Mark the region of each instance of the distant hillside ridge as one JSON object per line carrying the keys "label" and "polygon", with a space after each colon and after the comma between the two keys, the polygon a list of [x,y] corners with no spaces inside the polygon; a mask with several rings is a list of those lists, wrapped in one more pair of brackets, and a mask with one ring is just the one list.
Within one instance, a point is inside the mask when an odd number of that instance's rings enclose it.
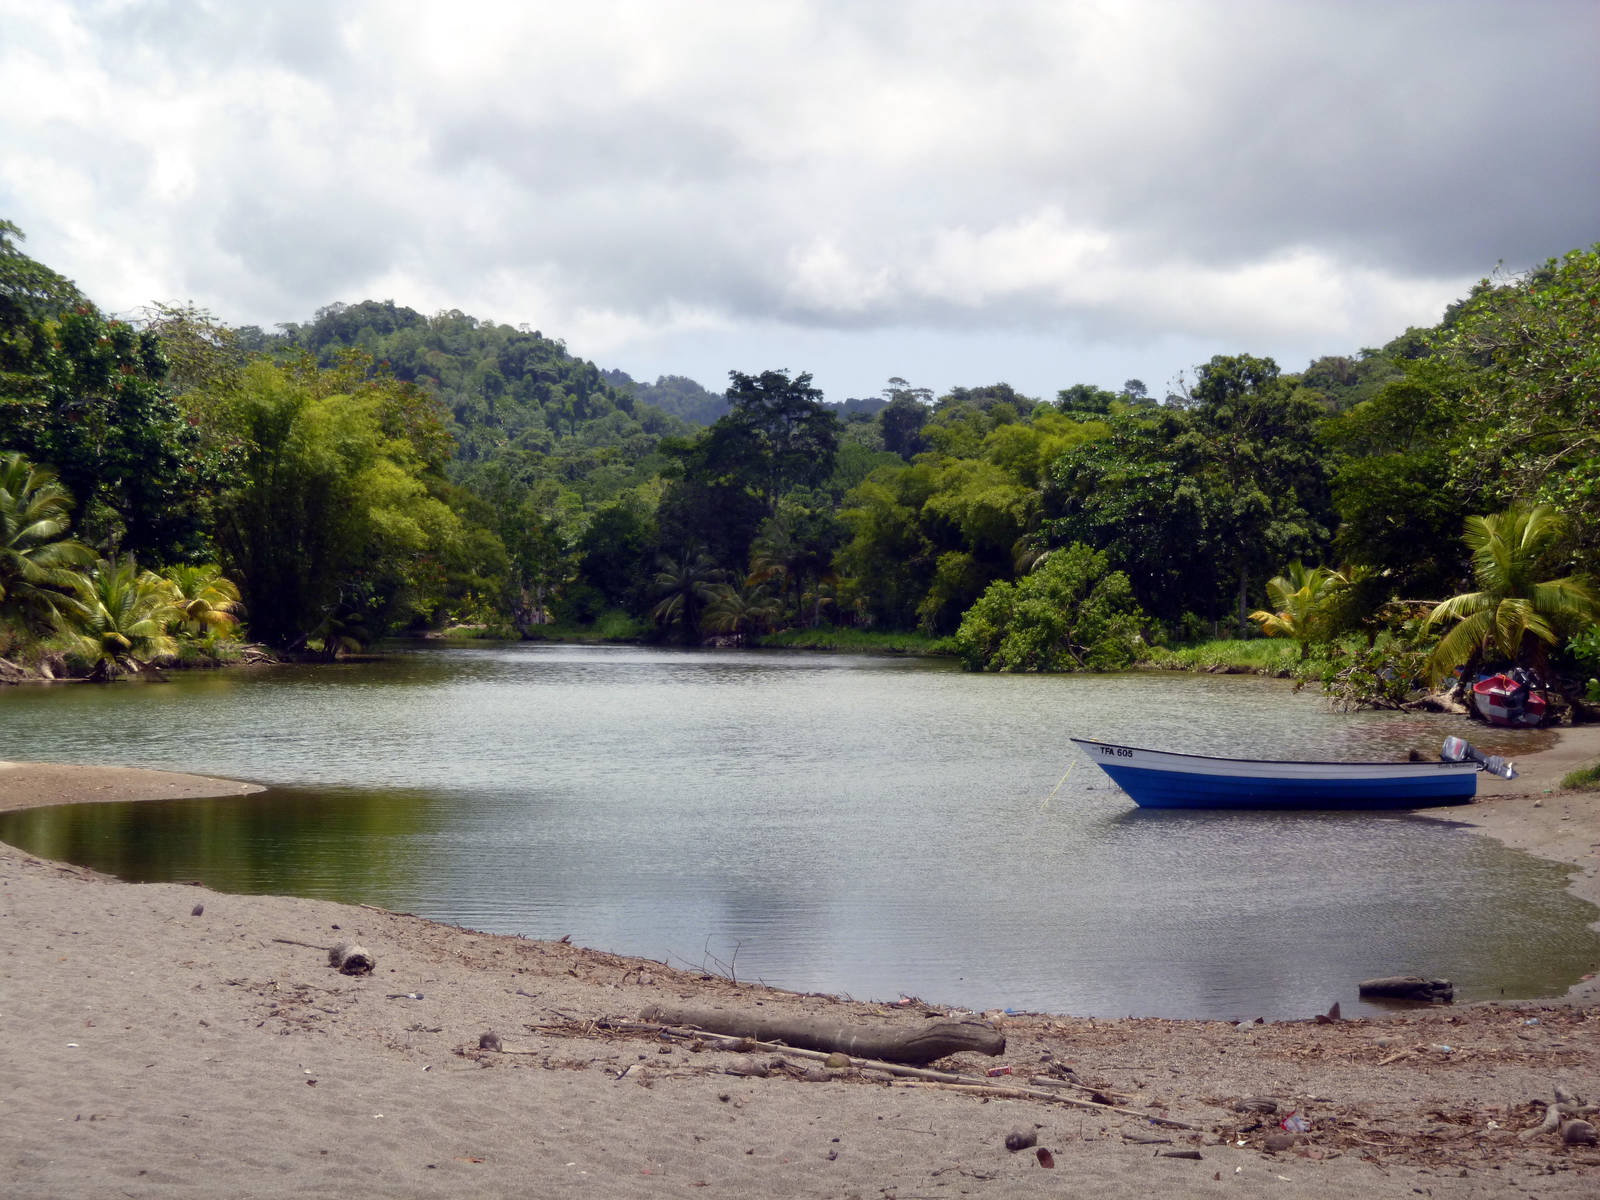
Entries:
{"label": "distant hillside ridge", "polygon": [[660,375],[653,385],[634,380],[627,372],[619,370],[604,370],[602,376],[606,382],[619,390],[631,390],[636,399],[697,426],[708,427],[731,410],[725,395],[711,392],[694,380],[678,375]]}
{"label": "distant hillside ridge", "polygon": [[515,327],[450,310],[429,317],[395,302],[366,300],[356,304],[333,303],[319,310],[311,323],[282,325],[276,349],[305,349],[327,366],[345,349],[360,349],[401,379],[427,388],[439,398],[457,443],[453,472],[459,479],[509,454],[522,463],[543,462],[569,479],[587,475],[598,459],[642,467],[663,437],[690,433],[688,423],[637,396],[635,389],[615,386],[594,363],[571,355],[562,341],[523,326]]}

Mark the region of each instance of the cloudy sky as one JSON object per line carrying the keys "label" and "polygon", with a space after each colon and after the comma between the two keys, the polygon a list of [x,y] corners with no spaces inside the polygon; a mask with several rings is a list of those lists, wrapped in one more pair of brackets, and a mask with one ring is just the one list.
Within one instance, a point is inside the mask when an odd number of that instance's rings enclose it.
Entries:
{"label": "cloudy sky", "polygon": [[890,375],[936,389],[1005,381],[1037,397],[1079,381],[1115,388],[1135,376],[1159,396],[1179,373],[1217,353],[1271,354],[1289,371],[1429,323],[1500,261],[1513,271],[1600,239],[1600,1],[1212,0],[592,0],[438,3],[362,0],[65,3],[58,0],[0,0],[0,212],[25,230],[25,251],[73,278],[106,309],[127,313],[153,301],[194,301],[232,324],[303,321],[328,302],[389,298],[427,313],[450,308],[563,337],[573,352],[644,379],[680,373],[720,391],[730,370],[807,369],[831,399],[876,394]]}

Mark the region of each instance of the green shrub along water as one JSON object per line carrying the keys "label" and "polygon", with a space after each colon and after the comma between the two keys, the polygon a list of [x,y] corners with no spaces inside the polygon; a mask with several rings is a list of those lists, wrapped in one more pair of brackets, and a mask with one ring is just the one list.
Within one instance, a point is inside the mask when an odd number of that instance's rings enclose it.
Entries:
{"label": "green shrub along water", "polygon": [[814,629],[794,629],[759,637],[754,643],[764,648],[798,649],[900,654],[943,657],[952,655],[956,652],[952,639],[905,631],[885,631],[848,628],[819,627]]}
{"label": "green shrub along water", "polygon": [[1267,638],[1243,639],[1212,639],[1184,646],[1149,648],[1139,665],[1159,669],[1193,671],[1228,671],[1288,677],[1301,665],[1299,646],[1291,641]]}

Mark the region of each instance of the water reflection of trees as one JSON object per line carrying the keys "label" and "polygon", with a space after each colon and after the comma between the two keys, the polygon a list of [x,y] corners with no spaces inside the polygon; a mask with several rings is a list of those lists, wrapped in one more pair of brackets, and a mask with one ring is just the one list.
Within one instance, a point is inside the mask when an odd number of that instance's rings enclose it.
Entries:
{"label": "water reflection of trees", "polygon": [[360,902],[406,896],[413,888],[417,864],[412,840],[432,826],[434,805],[422,794],[397,791],[276,789],[241,797],[66,805],[0,814],[0,839],[43,857],[75,863],[132,882],[198,882],[227,892],[277,893]]}

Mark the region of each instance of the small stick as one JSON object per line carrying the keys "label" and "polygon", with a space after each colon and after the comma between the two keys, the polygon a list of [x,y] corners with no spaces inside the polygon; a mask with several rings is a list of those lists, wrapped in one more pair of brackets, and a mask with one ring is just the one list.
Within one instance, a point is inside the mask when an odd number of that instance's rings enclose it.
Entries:
{"label": "small stick", "polygon": [[[1016,1086],[1007,1086],[975,1081],[947,1082],[936,1080],[912,1080],[903,1085],[908,1087],[937,1088],[962,1092],[1016,1098],[1042,1100],[1098,1111],[1112,1112],[1169,1127],[1197,1131],[1199,1127],[1172,1119],[1111,1105],[1105,1105],[1073,1097]],[[878,1065],[870,1069],[883,1070]]]}
{"label": "small stick", "polygon": [[1081,1091],[1111,1095],[1110,1090],[1075,1081],[1058,1079],[1053,1077],[1035,1075],[1030,1077],[1028,1081],[1030,1086],[1052,1088],[1075,1088]]}

